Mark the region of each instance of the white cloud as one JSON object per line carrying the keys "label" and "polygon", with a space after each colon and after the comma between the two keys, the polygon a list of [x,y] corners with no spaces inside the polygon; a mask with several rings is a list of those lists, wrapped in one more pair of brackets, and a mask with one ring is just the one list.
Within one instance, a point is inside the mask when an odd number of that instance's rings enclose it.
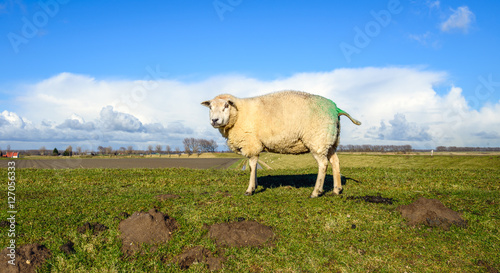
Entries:
{"label": "white cloud", "polygon": [[384,140],[407,141],[431,141],[431,137],[428,132],[428,126],[421,126],[414,122],[408,122],[404,114],[399,113],[394,115],[394,119],[389,121],[389,126],[384,123],[386,122],[381,121],[380,127],[373,127],[368,130],[367,136],[372,138]]}
{"label": "white cloud", "polygon": [[[91,122],[87,123],[85,121],[81,116],[75,114],[71,114],[73,115],[68,119],[67,119],[62,123],[59,125],[55,127],[61,129],[83,130],[94,130],[95,128],[94,123]],[[44,122],[42,122],[42,125],[46,126],[50,126],[51,125]]]}
{"label": "white cloud", "polygon": [[356,69],[337,69],[329,72],[299,73],[286,78],[264,81],[239,75],[227,75],[215,76],[199,82],[184,82],[166,79],[153,81],[113,80],[98,80],[88,76],[63,73],[37,83],[20,87],[20,96],[14,99],[23,103],[17,106],[16,113],[5,111],[0,114],[0,145],[22,146],[22,148],[37,148],[43,145],[50,147],[55,144],[87,147],[94,150],[99,146],[111,146],[116,147],[132,145],[138,148],[159,144],[182,147],[182,138],[189,137],[216,139],[220,147],[224,147],[224,141],[217,130],[213,129],[208,123],[208,110],[199,103],[221,93],[230,93],[239,97],[249,97],[286,89],[300,90],[325,96],[336,102],[338,106],[363,122],[362,126],[353,125],[348,119],[341,118],[342,130],[341,144],[409,144],[415,147],[458,146],[500,146],[500,140],[492,138],[500,133],[500,126],[497,121],[500,111],[500,103],[475,110],[469,108],[460,88],[451,86],[448,93],[443,95],[437,94],[433,87],[448,82],[448,76],[445,72],[424,70],[416,68],[392,67],[380,68],[368,67]]}
{"label": "white cloud", "polygon": [[25,124],[24,120],[15,113],[4,110],[0,115],[0,126],[4,125],[13,127],[18,128],[23,128]]}
{"label": "white cloud", "polygon": [[455,10],[451,9],[453,13],[449,16],[447,20],[443,22],[440,26],[441,31],[445,32],[449,32],[455,30],[459,30],[465,33],[469,30],[471,23],[475,20],[475,16],[473,12],[466,6],[461,6]]}
{"label": "white cloud", "polygon": [[101,109],[100,116],[100,121],[102,124],[101,128],[108,131],[116,131],[135,132],[139,132],[143,130],[142,123],[137,118],[132,115],[124,113],[114,111],[112,106],[107,106]]}

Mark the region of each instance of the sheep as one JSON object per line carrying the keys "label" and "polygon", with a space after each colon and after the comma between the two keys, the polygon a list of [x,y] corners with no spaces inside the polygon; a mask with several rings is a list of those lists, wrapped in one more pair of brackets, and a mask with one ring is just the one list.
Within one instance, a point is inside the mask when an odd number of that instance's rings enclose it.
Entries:
{"label": "sheep", "polygon": [[323,185],[329,161],[332,165],[334,181],[334,194],[341,194],[342,188],[339,161],[336,151],[339,142],[340,124],[340,115],[345,115],[356,125],[362,124],[342,110],[338,108],[334,102],[326,98],[320,96],[298,91],[282,91],[251,98],[238,98],[228,94],[217,95],[214,99],[200,103],[210,109],[210,122],[213,127],[218,129],[227,140],[228,147],[235,152],[249,158],[250,174],[250,180],[245,195],[252,195],[257,187],[257,165],[259,154],[264,151],[285,154],[301,154],[311,152],[318,164],[318,173],[314,189],[310,197],[314,198],[323,193]]}

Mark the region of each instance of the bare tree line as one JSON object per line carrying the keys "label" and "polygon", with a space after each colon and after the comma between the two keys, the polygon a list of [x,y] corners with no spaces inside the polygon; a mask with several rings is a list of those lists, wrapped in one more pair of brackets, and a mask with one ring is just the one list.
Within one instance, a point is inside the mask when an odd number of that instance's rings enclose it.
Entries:
{"label": "bare tree line", "polygon": [[213,140],[200,139],[190,138],[186,138],[183,140],[184,148],[184,152],[189,156],[193,154],[197,154],[199,156],[201,153],[206,152],[215,152],[218,147],[217,143]]}
{"label": "bare tree line", "polygon": [[[388,152],[405,153],[415,151],[419,151],[414,149],[413,149],[411,145],[339,145],[337,150],[341,152]],[[447,147],[443,146],[439,146],[434,149],[438,152],[496,152],[500,151],[500,147],[461,147],[451,146]],[[430,148],[426,150],[431,150]]]}
{"label": "bare tree line", "polygon": [[[80,146],[75,148],[71,145],[67,146],[65,150],[59,150],[56,148],[52,149],[48,149],[44,146],[42,146],[38,149],[24,150],[17,150],[25,155],[59,156],[90,155],[88,156],[103,155],[130,155],[128,156],[137,155],[148,155],[152,156],[154,152],[160,156],[165,155],[169,156],[176,155],[180,156],[184,153],[190,155],[194,153],[199,154],[206,152],[216,152],[218,146],[215,140],[198,139],[190,138],[190,145],[188,150],[183,150],[179,147],[174,148],[169,145],[148,145],[147,149],[145,150],[136,149],[131,145],[114,149],[110,146],[105,147],[103,146],[98,146],[96,150],[85,149]],[[9,144],[7,147],[7,153],[11,150]],[[2,150],[0,147],[0,154],[2,154]]]}
{"label": "bare tree line", "polygon": [[435,151],[442,152],[490,152],[496,152],[500,151],[500,147],[461,147],[451,146],[447,147],[443,146],[438,146]]}
{"label": "bare tree line", "polygon": [[337,151],[342,152],[379,152],[384,153],[386,152],[405,153],[413,151],[412,146],[410,145],[339,145],[337,149]]}

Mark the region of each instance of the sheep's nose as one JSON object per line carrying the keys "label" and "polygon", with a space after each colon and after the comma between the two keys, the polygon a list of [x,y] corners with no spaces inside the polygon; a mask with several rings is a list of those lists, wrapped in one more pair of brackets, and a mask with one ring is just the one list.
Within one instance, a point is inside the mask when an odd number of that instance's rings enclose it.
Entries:
{"label": "sheep's nose", "polygon": [[214,119],[212,119],[212,124],[214,124],[220,119],[216,118]]}

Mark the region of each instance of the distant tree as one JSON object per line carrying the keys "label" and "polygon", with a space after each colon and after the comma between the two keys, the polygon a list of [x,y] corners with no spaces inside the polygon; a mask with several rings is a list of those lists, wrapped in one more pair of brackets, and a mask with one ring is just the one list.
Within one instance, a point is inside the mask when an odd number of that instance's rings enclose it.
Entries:
{"label": "distant tree", "polygon": [[347,144],[347,150],[351,152],[355,152],[354,145],[349,144],[348,146]]}
{"label": "distant tree", "polygon": [[194,148],[196,149],[197,147],[197,153],[200,154],[203,152],[215,152],[218,147],[217,143],[213,140],[200,139],[196,139],[193,143],[195,144]]}
{"label": "distant tree", "polygon": [[208,152],[209,148],[209,141],[205,139],[198,139],[196,140],[198,143],[200,152]]}
{"label": "distant tree", "polygon": [[185,138],[183,141],[184,148],[184,152],[190,156],[192,153],[191,146],[190,142],[191,143],[189,138]]}
{"label": "distant tree", "polygon": [[77,150],[78,155],[81,155],[82,153],[82,147],[81,146],[77,146],[76,150]]}
{"label": "distant tree", "polygon": [[181,156],[181,151],[179,147],[176,147],[175,150],[179,157]]}
{"label": "distant tree", "polygon": [[446,151],[446,147],[442,146],[438,146],[436,149],[437,152],[441,152]]}
{"label": "distant tree", "polygon": [[209,143],[209,152],[215,152],[217,150],[218,146],[217,142],[214,140],[210,140]]}
{"label": "distant tree", "polygon": [[403,148],[403,152],[405,153],[409,153],[413,150],[411,145],[404,145]]}
{"label": "distant tree", "polygon": [[127,152],[130,156],[133,152],[133,145],[132,147],[131,145],[127,147]]}
{"label": "distant tree", "polygon": [[54,148],[52,153],[54,157],[55,156],[58,156],[59,154],[59,150],[58,152],[57,148]]}
{"label": "distant tree", "polygon": [[44,154],[45,156],[46,150],[45,146],[43,146],[39,148],[40,154],[41,155],[43,156]]}
{"label": "distant tree", "polygon": [[152,145],[148,145],[148,151],[151,156],[153,150],[153,146]]}
{"label": "distant tree", "polygon": [[107,146],[109,147],[104,148],[105,154],[111,155],[113,151],[112,147],[111,146]]}
{"label": "distant tree", "polygon": [[189,138],[188,141],[191,151],[191,153],[197,153],[199,157],[201,149],[200,147],[199,140],[194,138]]}
{"label": "distant tree", "polygon": [[66,149],[63,155],[68,156],[72,156],[72,147],[70,144]]}
{"label": "distant tree", "polygon": [[161,155],[159,156],[161,157],[162,146],[160,145],[156,145],[156,152]]}
{"label": "distant tree", "polygon": [[166,152],[169,156],[170,158],[171,154],[171,151],[172,153],[171,147],[168,145],[167,144],[165,150],[166,148]]}
{"label": "distant tree", "polygon": [[126,148],[124,147],[120,147],[119,150],[120,154],[126,154]]}
{"label": "distant tree", "polygon": [[197,139],[199,147],[199,150],[202,152],[209,152],[210,150],[210,142],[208,140],[204,139]]}
{"label": "distant tree", "polygon": [[[199,141],[201,140],[199,139],[197,139],[195,140],[196,146],[195,145],[197,156],[199,157],[203,151],[203,150]],[[205,141],[204,139],[203,141]]]}
{"label": "distant tree", "polygon": [[193,153],[195,153],[199,156],[203,151],[203,149],[201,145],[202,144],[201,142],[205,140],[201,139],[190,138],[189,140]]}
{"label": "distant tree", "polygon": [[7,152],[10,152],[11,148],[11,146],[9,145],[7,145]]}

